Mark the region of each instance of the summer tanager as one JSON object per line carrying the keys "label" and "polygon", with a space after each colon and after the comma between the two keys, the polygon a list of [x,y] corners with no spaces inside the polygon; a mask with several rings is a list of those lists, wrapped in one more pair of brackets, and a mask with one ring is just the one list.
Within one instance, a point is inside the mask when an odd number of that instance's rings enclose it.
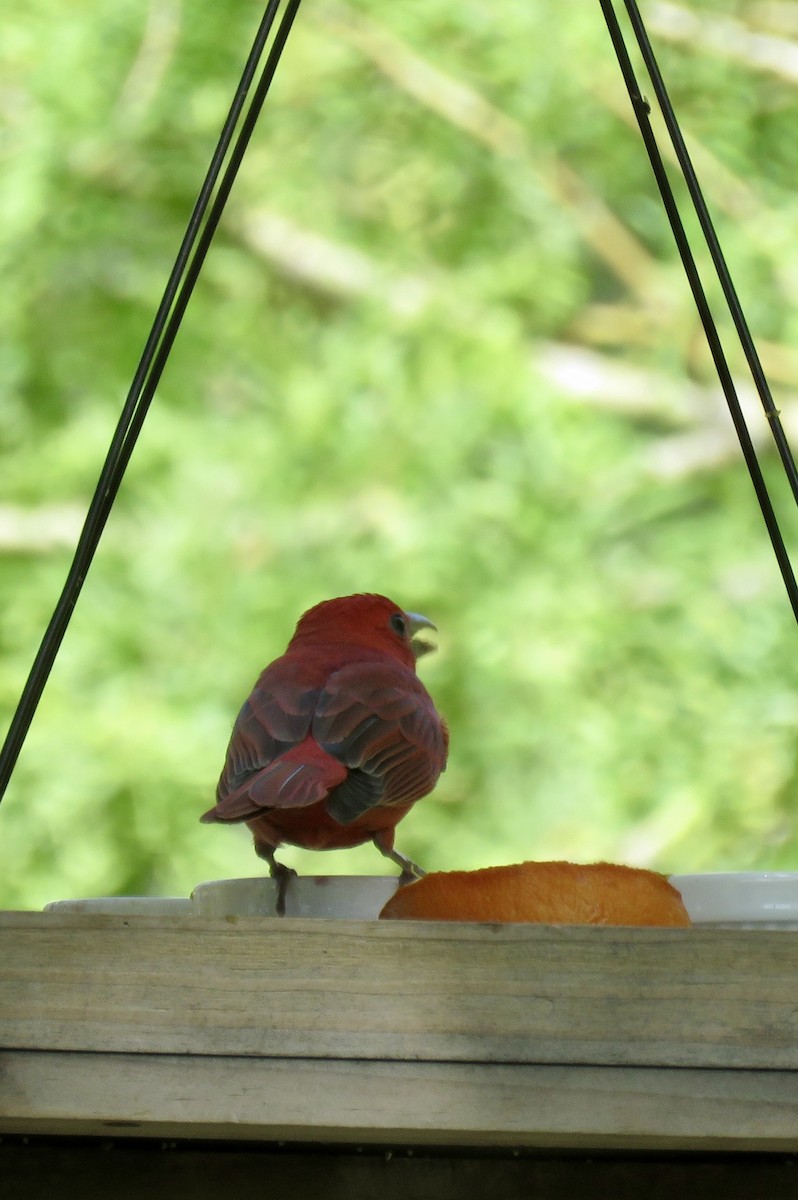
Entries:
{"label": "summer tanager", "polygon": [[414,636],[423,628],[436,628],[426,617],[404,611],[383,595],[363,594],[327,600],[302,615],[285,653],[264,670],[236,719],[218,787],[216,806],[200,818],[207,822],[246,822],[253,833],[256,853],[269,863],[271,874],[279,880],[282,899],[287,878],[294,873],[274,859],[275,849],[284,843],[311,849],[347,848],[372,840],[379,850],[402,867],[403,873],[420,877],[424,872],[394,849],[395,827],[415,802],[432,790],[446,763],[449,731],[415,672],[415,658],[433,648]]}

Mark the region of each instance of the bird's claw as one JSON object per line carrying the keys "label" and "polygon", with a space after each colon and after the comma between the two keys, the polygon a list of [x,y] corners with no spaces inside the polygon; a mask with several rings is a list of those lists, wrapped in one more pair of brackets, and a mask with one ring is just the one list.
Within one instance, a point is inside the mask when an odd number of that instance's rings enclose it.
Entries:
{"label": "bird's claw", "polygon": [[275,863],[274,868],[270,871],[272,878],[277,882],[277,896],[275,906],[276,914],[280,917],[285,917],[287,890],[291,879],[297,877],[297,871],[283,864]]}
{"label": "bird's claw", "polygon": [[426,871],[411,860],[393,848],[386,848],[381,842],[379,837],[374,837],[374,844],[383,855],[402,868],[399,880],[400,886],[421,878],[426,875]]}
{"label": "bird's claw", "polygon": [[256,844],[255,848],[258,855],[268,863],[271,878],[275,880],[277,885],[277,895],[275,905],[276,916],[285,917],[286,899],[288,886],[291,879],[298,876],[296,870],[276,861],[274,854],[274,850],[270,847]]}

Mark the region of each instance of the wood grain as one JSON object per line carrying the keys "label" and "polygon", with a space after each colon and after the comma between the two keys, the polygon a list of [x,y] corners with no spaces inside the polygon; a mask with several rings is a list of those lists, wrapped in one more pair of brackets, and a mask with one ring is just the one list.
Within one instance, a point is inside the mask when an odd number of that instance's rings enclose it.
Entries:
{"label": "wood grain", "polygon": [[165,918],[11,913],[0,916],[0,1048],[320,1059],[760,1069],[798,1068],[798,932],[774,930],[674,930],[306,920]]}
{"label": "wood grain", "polygon": [[359,1062],[141,1055],[116,1055],[0,1051],[0,1133],[308,1141],[343,1144],[371,1143],[485,1147],[531,1147],[723,1150],[798,1150],[798,1078],[793,1072],[763,1072],[465,1064]]}

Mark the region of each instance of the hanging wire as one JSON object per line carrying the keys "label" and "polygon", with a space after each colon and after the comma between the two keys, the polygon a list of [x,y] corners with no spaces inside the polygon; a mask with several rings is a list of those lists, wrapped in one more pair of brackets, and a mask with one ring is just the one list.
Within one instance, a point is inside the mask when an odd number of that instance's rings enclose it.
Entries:
{"label": "hanging wire", "polygon": [[[0,754],[0,796],[2,800],[88,572],[136,442],[166,364],[195,285],[273,79],[301,0],[288,0],[253,92],[251,91],[282,0],[268,1],[189,221],[120,416],[85,521],[64,586],[33,663]],[[253,94],[242,119],[249,92]]]}
{"label": "hanging wire", "polygon": [[[650,108],[639,87],[612,0],[600,0],[602,11],[692,293],[772,545],[795,617],[798,622],[798,586],[740,403],[718,332],[649,118]],[[798,473],[747,324],[722,253],[647,34],[635,0],[623,0],[637,39],[692,199],[726,299],[764,407],[795,497],[798,503]]]}
{"label": "hanging wire", "polygon": [[650,39],[635,0],[626,0],[627,12],[658,102],[669,135],[712,259],[725,298],[754,382],[767,418],[795,499],[798,504],[798,470],[769,387],[763,368],[724,256],[694,168],[657,62]]}

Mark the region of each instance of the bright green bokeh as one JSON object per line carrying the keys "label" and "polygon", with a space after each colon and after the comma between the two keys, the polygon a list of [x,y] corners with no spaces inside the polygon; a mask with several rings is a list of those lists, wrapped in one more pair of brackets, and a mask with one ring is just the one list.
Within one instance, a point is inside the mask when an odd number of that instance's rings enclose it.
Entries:
{"label": "bright green bokeh", "polygon": [[[429,868],[469,867],[532,858],[612,859],[674,871],[798,867],[796,819],[798,680],[795,625],[728,418],[716,403],[717,385],[597,5],[436,0],[328,5],[306,1],[0,814],[0,907],[37,906],[56,898],[121,893],[186,894],[197,881],[262,873],[244,830],[199,825],[212,797],[234,715],[261,667],[282,650],[301,611],[326,596],[376,589],[438,622],[441,650],[420,669],[453,733],[450,765],[438,788],[399,826],[398,847]],[[0,712],[9,718],[57,596],[111,433],[258,18],[259,6],[35,0],[3,18],[2,171],[0,175]],[[731,57],[706,34],[730,6],[685,9],[705,23],[684,43],[652,30],[741,294],[790,428],[798,382],[798,157],[796,81]],[[283,859],[305,871],[382,873],[383,861],[371,847],[322,856],[287,850]],[[590,354],[587,398],[552,371],[553,345]],[[737,31],[787,38],[789,31],[763,25],[794,7],[736,4]],[[790,547],[796,544],[795,510],[771,450],[763,458]],[[614,368],[640,371],[630,388],[609,377]]]}

